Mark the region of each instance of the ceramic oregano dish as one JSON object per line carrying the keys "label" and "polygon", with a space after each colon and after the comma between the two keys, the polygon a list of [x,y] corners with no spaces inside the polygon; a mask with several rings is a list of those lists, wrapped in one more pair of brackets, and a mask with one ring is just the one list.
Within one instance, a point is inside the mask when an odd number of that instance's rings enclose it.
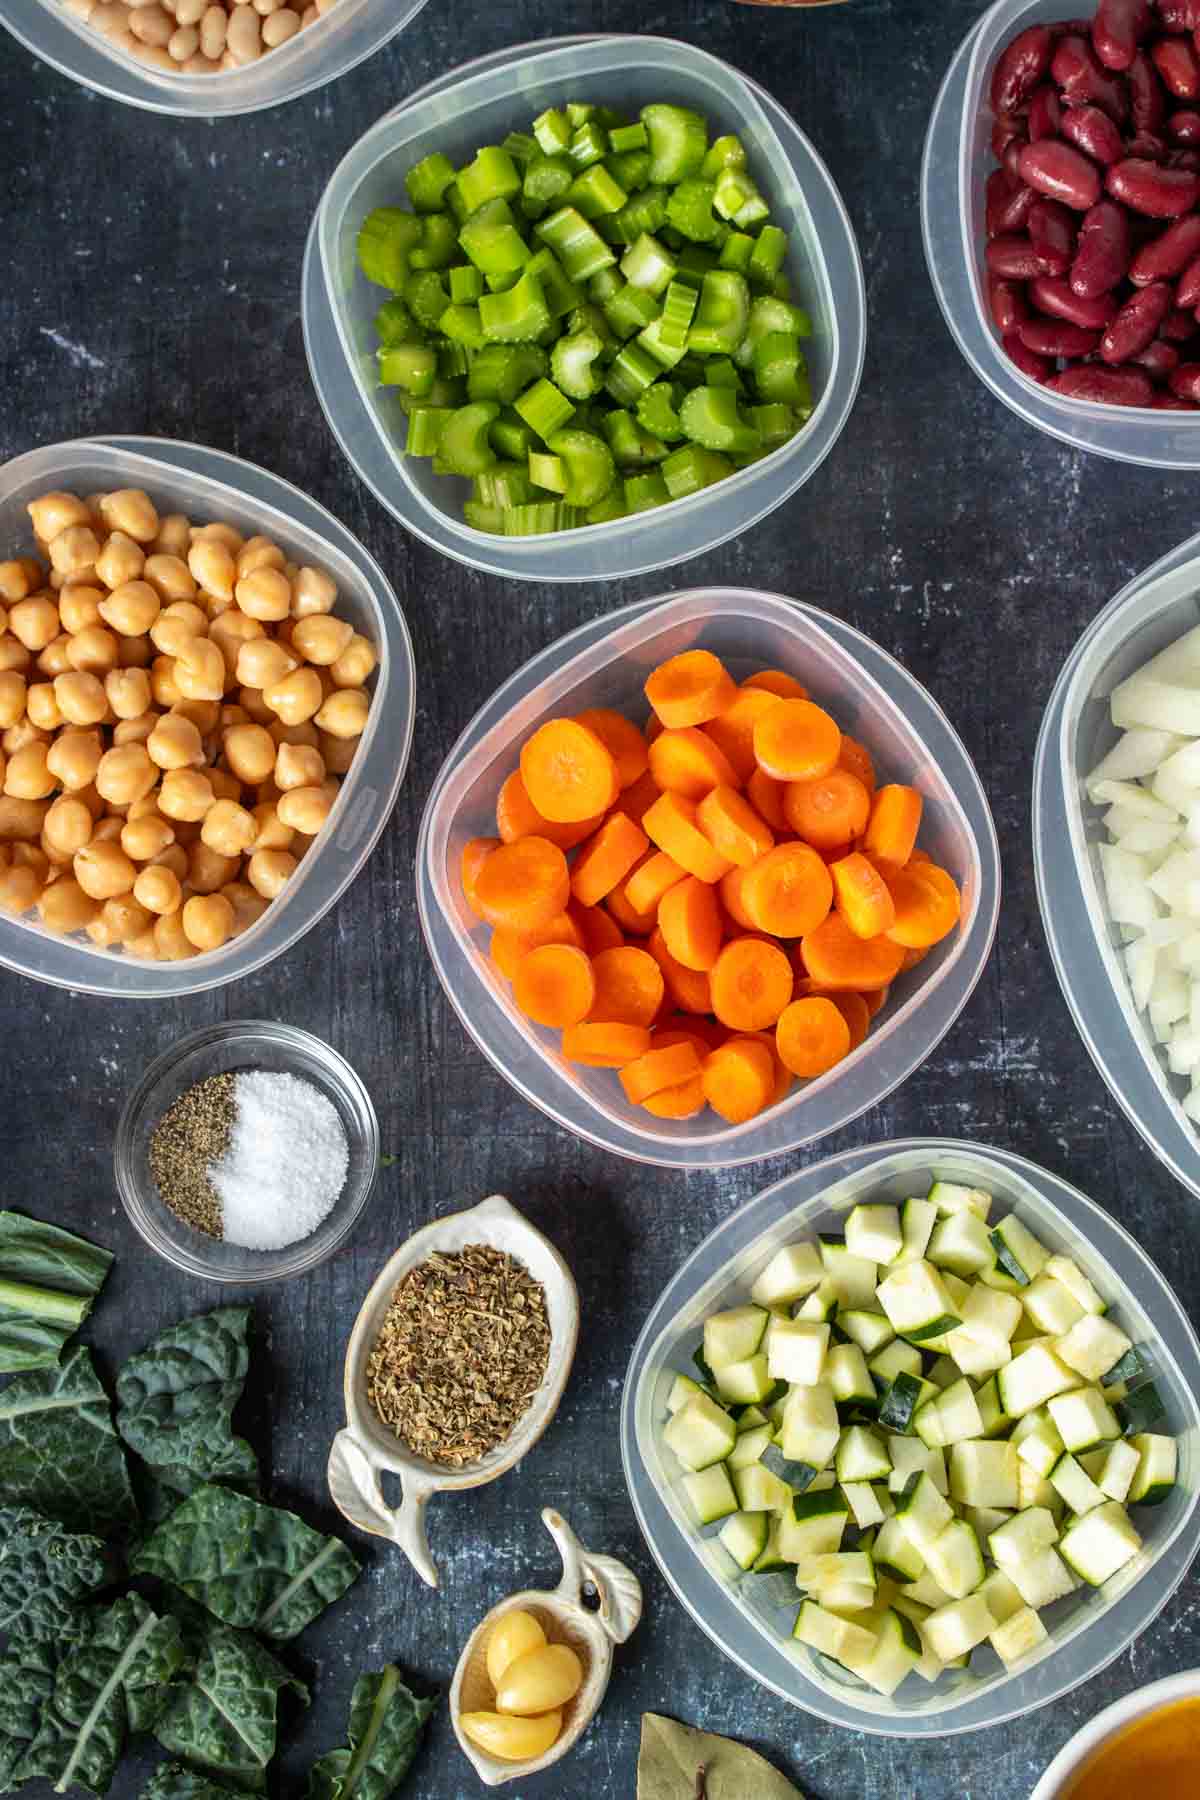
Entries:
{"label": "ceramic oregano dish", "polygon": [[[575,1354],[579,1320],[578,1292],[569,1268],[550,1242],[503,1197],[495,1194],[475,1207],[437,1219],[409,1238],[385,1264],[362,1305],[349,1338],[344,1370],[344,1394],[347,1424],[333,1440],[327,1472],[331,1497],[347,1520],[359,1529],[395,1542],[427,1585],[438,1585],[438,1571],[429,1551],[424,1510],[432,1494],[466,1490],[489,1483],[516,1466],[542,1435],[557,1410]],[[396,1286],[403,1276],[435,1252],[455,1253],[473,1244],[485,1244],[518,1260],[544,1288],[551,1338],[547,1367],[541,1386],[510,1436],[477,1462],[456,1471],[413,1454],[378,1417],[366,1394],[366,1367]],[[394,1510],[385,1499],[379,1478],[387,1472],[400,1478],[403,1504]]]}

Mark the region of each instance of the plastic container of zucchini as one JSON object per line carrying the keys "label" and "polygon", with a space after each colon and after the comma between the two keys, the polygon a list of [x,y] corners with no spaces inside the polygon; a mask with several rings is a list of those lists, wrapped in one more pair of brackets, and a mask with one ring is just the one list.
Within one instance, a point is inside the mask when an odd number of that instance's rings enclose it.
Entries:
{"label": "plastic container of zucchini", "polygon": [[[305,264],[302,313],[311,374],[330,424],[358,473],[406,528],[455,559],[500,575],[529,580],[582,581],[640,574],[695,556],[750,528],[810,478],[837,440],[858,391],[865,345],[865,291],[853,229],[829,173],[808,140],[777,103],[728,64],[690,45],[662,38],[616,36],[557,40],[505,50],[449,73],[379,121],[349,152],[330,181],[313,223]],[[358,228],[373,207],[405,202],[404,174],[435,149],[460,162],[481,145],[525,129],[536,113],[571,99],[610,104],[632,114],[649,101],[668,101],[705,113],[713,133],[737,132],[746,146],[751,172],[789,238],[791,276],[796,299],[812,315],[813,336],[805,342],[815,402],[813,415],[800,433],[759,462],[685,499],[611,522],[517,539],[474,529],[461,516],[471,484],[434,474],[428,459],[403,456],[404,421],[395,391],[377,385],[375,315],[385,295],[358,272],[355,250]]]}
{"label": "plastic container of zucchini", "polygon": [[[625,1477],[646,1542],[676,1595],[710,1638],[748,1674],[792,1703],[836,1724],[878,1735],[938,1738],[998,1724],[1049,1703],[1096,1675],[1149,1626],[1186,1574],[1200,1544],[1200,1343],[1167,1282],[1127,1231],[1069,1183],[1010,1152],[956,1140],[911,1139],[852,1150],[797,1172],[757,1196],[705,1240],[666,1287],[635,1344],[624,1388],[621,1429]],[[741,1572],[715,1539],[716,1527],[699,1528],[679,1488],[684,1470],[663,1443],[667,1396],[677,1372],[689,1370],[706,1315],[738,1303],[778,1248],[818,1232],[843,1230],[845,1214],[858,1202],[924,1196],[937,1178],[983,1189],[993,1195],[993,1217],[1012,1212],[1054,1253],[1071,1257],[1102,1294],[1134,1343],[1143,1347],[1178,1447],[1178,1478],[1160,1505],[1135,1509],[1143,1549],[1101,1588],[1082,1587],[1044,1610],[1049,1641],[1011,1673],[985,1639],[961,1670],[946,1669],[932,1685],[911,1673],[888,1699],[789,1637],[792,1617],[740,1592]]]}
{"label": "plastic container of zucchini", "polygon": [[[842,622],[810,605],[747,589],[710,588],[645,601],[607,615],[558,641],[512,676],[480,711],[449,754],[429,796],[417,850],[418,901],[423,929],[439,977],[467,1030],[494,1065],[527,1099],[573,1133],[630,1158],[673,1166],[726,1166],[788,1151],[839,1128],[884,1098],[930,1054],[963,1008],[986,962],[994,934],[1000,891],[998,846],[987,802],[965,748],[933,699],[883,650]],[[487,955],[488,934],[462,898],[461,851],[470,837],[494,834],[497,790],[518,761],[520,745],[545,718],[599,706],[614,707],[641,721],[649,710],[641,687],[649,671],[667,657],[697,646],[714,651],[737,678],[768,666],[792,671],[870,749],[883,779],[915,783],[925,796],[921,843],[953,876],[964,896],[961,923],[923,962],[894,982],[890,1000],[864,1043],[826,1075],[795,1087],[784,1100],[741,1126],[730,1126],[711,1110],[687,1121],[662,1120],[628,1103],[613,1073],[565,1063],[558,1034],[535,1025],[516,1010],[509,988]]]}

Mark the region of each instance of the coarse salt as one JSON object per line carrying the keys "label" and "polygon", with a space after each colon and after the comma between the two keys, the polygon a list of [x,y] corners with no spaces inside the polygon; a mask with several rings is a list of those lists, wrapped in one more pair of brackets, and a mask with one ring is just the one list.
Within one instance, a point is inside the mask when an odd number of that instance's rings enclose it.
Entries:
{"label": "coarse salt", "polygon": [[288,1073],[244,1071],[234,1077],[236,1114],[227,1151],[210,1170],[210,1180],[222,1203],[224,1240],[242,1247],[265,1250],[280,1249],[311,1235],[329,1214],[343,1188],[350,1160],[346,1134],[335,1105],[312,1084]]}

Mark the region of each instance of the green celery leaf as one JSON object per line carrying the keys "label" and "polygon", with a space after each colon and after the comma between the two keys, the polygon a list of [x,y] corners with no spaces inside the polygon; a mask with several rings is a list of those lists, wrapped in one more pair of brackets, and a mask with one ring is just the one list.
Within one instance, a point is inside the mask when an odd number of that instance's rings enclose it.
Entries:
{"label": "green celery leaf", "polygon": [[437,1704],[437,1696],[422,1700],[414,1696],[404,1684],[397,1669],[389,1663],[381,1671],[360,1676],[353,1691],[348,1731],[349,1746],[328,1753],[314,1765],[309,1779],[308,1800],[388,1800],[404,1778],[420,1744],[425,1723]]}
{"label": "green celery leaf", "polygon": [[[123,1365],[117,1380],[117,1428],[127,1444],[155,1469],[178,1470],[196,1479],[222,1479],[257,1484],[258,1461],[249,1444],[232,1434],[231,1414],[243,1390],[250,1360],[246,1341],[251,1309],[247,1307],[225,1307],[185,1321],[165,1331]],[[186,1482],[184,1495],[194,1483]]]}
{"label": "green celery leaf", "polygon": [[192,1676],[172,1688],[154,1730],[159,1742],[169,1751],[251,1791],[261,1790],[265,1784],[265,1771],[276,1750],[278,1693],[289,1685],[307,1705],[308,1691],[252,1636],[209,1621]]}
{"label": "green celery leaf", "polygon": [[0,1503],[29,1505],[73,1530],[112,1536],[135,1528],[136,1507],[121,1442],[113,1426],[108,1397],[96,1374],[88,1349],[76,1345],[55,1368],[15,1377],[0,1392]]}
{"label": "green celery leaf", "polygon": [[72,1533],[33,1509],[22,1506],[0,1507],[0,1631],[7,1631],[12,1645],[33,1638],[72,1641],[80,1636],[84,1625],[77,1606],[87,1595],[110,1580],[113,1572],[104,1542],[96,1536]]}

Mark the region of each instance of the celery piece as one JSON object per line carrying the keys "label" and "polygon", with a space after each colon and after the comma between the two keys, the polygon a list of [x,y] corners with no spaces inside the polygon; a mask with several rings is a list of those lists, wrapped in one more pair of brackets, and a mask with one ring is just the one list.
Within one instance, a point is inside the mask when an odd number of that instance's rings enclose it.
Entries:
{"label": "celery piece", "polygon": [[482,295],[479,304],[479,313],[485,339],[496,342],[531,342],[550,326],[551,320],[541,284],[537,277],[526,270],[513,288],[503,293]]}
{"label": "celery piece", "polygon": [[718,267],[718,255],[711,249],[694,244],[685,244],[678,254],[677,280],[699,290],[705,275]]}
{"label": "celery piece", "polygon": [[642,431],[631,413],[623,409],[614,409],[606,414],[603,421],[603,431],[616,464],[622,467],[643,467],[661,461],[668,454],[666,445],[649,433]]}
{"label": "celery piece", "polygon": [[487,340],[483,327],[480,306],[450,304],[444,309],[439,322],[439,328],[446,337],[472,350],[481,350]]}
{"label": "celery piece", "polygon": [[740,216],[744,208],[758,193],[757,187],[745,168],[724,168],[716,179],[713,197],[713,209],[724,219],[741,221]]}
{"label": "celery piece", "polygon": [[409,275],[404,288],[404,299],[417,323],[429,331],[438,329],[441,317],[451,303],[442,283],[441,275],[435,271],[422,271]]}
{"label": "celery piece", "polygon": [[757,241],[745,233],[733,232],[721,247],[719,262],[720,267],[734,270],[744,275],[749,271]]}
{"label": "celery piece", "polygon": [[668,221],[669,197],[666,189],[660,186],[649,186],[632,196],[620,210],[601,221],[602,234],[612,242],[620,244],[633,244],[643,233],[656,234]]}
{"label": "celery piece", "polygon": [[445,209],[459,226],[464,223],[468,215],[468,210],[461,194],[456,177],[454,181],[446,188],[444,196]]}
{"label": "celery piece", "polygon": [[550,157],[542,155],[526,167],[522,190],[522,210],[531,221],[540,218],[552,207],[561,204],[575,179],[575,173],[569,160],[562,156]]}
{"label": "celery piece", "polygon": [[681,439],[686,435],[676,408],[675,397],[671,384],[660,378],[641,394],[637,403],[637,421],[642,430],[658,438],[669,442]]}
{"label": "celery piece", "polygon": [[571,281],[584,281],[617,261],[615,255],[589,222],[573,207],[565,206],[535,226],[535,233],[557,256]]}
{"label": "celery piece", "polygon": [[626,477],[623,482],[623,493],[626,512],[632,514],[648,510],[667,503],[672,497],[660,471],[656,469],[638,475]]}
{"label": "celery piece", "polygon": [[602,310],[606,320],[619,339],[628,339],[654,321],[662,309],[652,295],[627,283],[604,304]]}
{"label": "celery piece", "polygon": [[629,284],[657,296],[666,290],[675,275],[676,262],[652,235],[643,232],[626,252],[620,263],[621,272]]}
{"label": "celery piece", "polygon": [[456,304],[471,304],[479,299],[484,289],[484,281],[480,270],[472,265],[460,265],[449,270],[450,300]]}
{"label": "celery piece", "polygon": [[508,406],[534,381],[546,374],[549,364],[545,351],[533,344],[496,344],[484,344],[472,359],[467,378],[468,395],[473,400],[495,401]]}
{"label": "celery piece", "polygon": [[451,473],[464,476],[477,476],[496,464],[498,458],[489,441],[488,429],[499,413],[499,405],[491,402],[473,402],[456,410],[443,429],[438,451],[439,459]]}
{"label": "celery piece", "polygon": [[397,296],[384,303],[375,315],[374,327],[382,348],[419,338],[420,333],[408,308],[401,297]]}
{"label": "celery piece", "polygon": [[637,334],[636,344],[656,362],[661,369],[671,369],[681,362],[686,352],[686,330],[683,344],[676,345],[668,341],[669,328],[665,313]]}
{"label": "celery piece", "polygon": [[651,385],[659,374],[659,366],[653,357],[637,344],[623,346],[609,369],[604,387],[620,407],[634,406],[643,391]]}
{"label": "celery piece", "polygon": [[589,432],[577,429],[565,429],[555,432],[547,441],[547,446],[553,456],[561,459],[566,471],[566,484],[563,490],[563,499],[569,506],[586,507],[593,504],[609,491],[615,479],[614,459],[608,447],[601,438]]}
{"label": "celery piece", "polygon": [[750,182],[751,191],[737,212],[733,215],[733,222],[739,230],[743,230],[768,218],[769,214],[769,207],[765,199],[754,185]]}
{"label": "celery piece", "polygon": [[810,335],[811,327],[805,314],[787,302],[767,295],[760,295],[752,300],[745,336],[733,354],[733,359],[739,368],[750,368],[753,364],[755,346],[769,332],[790,333],[798,337]]}
{"label": "celery piece", "polygon": [[795,408],[802,419],[808,419],[812,410],[811,387],[804,358],[794,334],[782,332],[767,332],[754,347],[753,365],[755,385],[762,400],[783,402]]}
{"label": "celery piece", "polygon": [[[776,298],[791,302],[792,296],[791,283],[786,271],[781,270],[774,278],[768,291]],[[801,335],[811,335],[811,331],[807,331]]]}
{"label": "celery piece", "polygon": [[740,414],[737,394],[733,389],[703,386],[692,389],[682,401],[679,416],[686,436],[694,443],[709,449],[735,454],[753,453],[761,448],[761,439],[755,426]]}
{"label": "celery piece", "polygon": [[507,410],[489,427],[489,441],[499,456],[511,461],[525,461],[537,442],[534,432],[514,411]]}
{"label": "celery piece", "polygon": [[648,136],[651,159],[651,180],[662,185],[677,182],[697,171],[702,165],[707,149],[707,123],[701,115],[680,107],[664,104],[651,104],[642,109],[640,117]]}
{"label": "celery piece", "polygon": [[730,358],[726,356],[710,356],[705,363],[704,372],[704,386],[730,388],[740,394],[743,390],[743,384],[738,371]]}
{"label": "celery piece", "polygon": [[533,121],[532,130],[535,139],[545,155],[553,156],[566,152],[573,129],[564,114],[554,109],[547,109]]}
{"label": "celery piece", "polygon": [[797,416],[788,405],[782,402],[771,402],[749,407],[746,414],[759,433],[764,448],[771,449],[788,440],[795,434],[799,422]]}
{"label": "celery piece", "polygon": [[737,136],[731,134],[716,138],[705,155],[700,172],[705,179],[716,181],[724,169],[744,166],[747,160],[745,149]]}
{"label": "celery piece", "polygon": [[628,510],[623,497],[623,486],[615,486],[603,498],[585,510],[585,523],[589,525],[605,523],[627,516]]}
{"label": "celery piece", "polygon": [[404,343],[381,349],[378,353],[379,378],[382,385],[399,387],[418,398],[427,397],[433,384],[437,371],[436,351],[426,344]]}
{"label": "celery piece", "polygon": [[504,531],[506,536],[528,536],[557,531],[561,524],[561,508],[558,502],[543,501],[518,506],[504,510]]}
{"label": "celery piece", "polygon": [[732,466],[725,457],[696,443],[689,443],[673,453],[662,466],[662,479],[672,499],[683,498],[724,478],[732,472]]}
{"label": "celery piece", "polygon": [[607,360],[615,351],[617,346],[600,307],[586,301],[571,311],[566,323],[568,335],[575,336],[585,332],[592,332],[601,340],[601,354]]}
{"label": "celery piece", "polygon": [[440,269],[447,267],[455,260],[458,252],[458,240],[455,220],[445,213],[423,214],[420,220],[421,232],[420,242],[414,245],[409,254],[410,267],[415,270]]}
{"label": "celery piece", "polygon": [[551,351],[550,365],[554,383],[571,399],[587,400],[599,391],[601,383],[596,364],[604,349],[603,341],[595,331],[583,330],[573,335],[561,337]]}
{"label": "celery piece", "polygon": [[588,168],[573,181],[566,198],[585,218],[592,220],[618,212],[626,203],[629,197],[625,190],[601,163]]}
{"label": "celery piece", "polygon": [[769,224],[763,226],[757,238],[753,242],[753,248],[748,267],[745,271],[752,285],[769,287],[781,270],[786,255],[788,242],[786,233],[777,227]]}
{"label": "celery piece", "polygon": [[445,203],[444,197],[447,189],[456,179],[456,172],[453,165],[443,153],[435,151],[415,165],[405,176],[405,186],[416,212],[436,212],[442,210]]}
{"label": "celery piece", "polygon": [[568,123],[573,131],[580,128],[598,116],[598,108],[594,103],[568,102],[565,111]]}
{"label": "celery piece", "polygon": [[469,356],[467,347],[461,342],[448,340],[437,345],[437,376],[452,380],[466,376],[469,368]]}
{"label": "celery piece", "polygon": [[583,290],[568,278],[560,263],[548,246],[544,246],[535,253],[526,267],[526,272],[536,276],[541,285],[546,304],[552,319],[556,320],[575,309],[583,300]]}
{"label": "celery piece", "polygon": [[459,190],[469,212],[473,212],[492,200],[512,198],[521,191],[522,181],[520,172],[509,153],[499,146],[484,146],[477,153],[473,161],[458,173],[457,179]]}
{"label": "celery piece", "polygon": [[512,132],[507,135],[501,147],[517,165],[523,168],[542,154],[535,138],[526,133]]}
{"label": "celery piece", "polygon": [[645,149],[649,142],[648,134],[644,123],[637,122],[633,124],[613,128],[610,132],[610,145],[613,152],[620,153]]}
{"label": "celery piece", "polygon": [[667,205],[667,215],[669,223],[686,238],[695,243],[709,243],[720,237],[719,222],[712,216],[716,187],[713,183],[694,177],[680,182],[671,192]]}
{"label": "celery piece", "polygon": [[592,276],[588,282],[588,294],[591,301],[601,306],[623,288],[624,280],[615,266],[609,266]]}
{"label": "celery piece", "polygon": [[537,381],[514,402],[515,410],[537,435],[545,441],[574,417],[576,407],[548,380],[543,378]]}
{"label": "celery piece", "polygon": [[687,346],[687,335],[694,317],[699,295],[697,289],[675,280],[670,285],[664,298],[661,323],[663,343],[669,349],[676,349],[682,354]]}
{"label": "celery piece", "polygon": [[577,170],[584,170],[602,161],[609,148],[607,135],[603,129],[592,120],[573,132],[567,148],[567,155]]}
{"label": "celery piece", "polygon": [[408,414],[408,429],[405,447],[406,454],[430,458],[437,453],[445,426],[451,417],[453,409],[420,405]]}
{"label": "celery piece", "polygon": [[650,156],[647,150],[636,150],[608,157],[605,166],[616,181],[630,196],[649,185]]}
{"label": "celery piece", "polygon": [[448,379],[438,375],[424,394],[417,396],[400,389],[399,396],[401,407],[408,414],[421,407],[454,409],[464,404],[466,399],[465,382],[456,378]]}
{"label": "celery piece", "polygon": [[735,351],[744,338],[750,316],[751,298],[746,279],[735,271],[717,269],[704,274],[697,308],[688,335],[688,349],[702,353],[722,355]]}
{"label": "celery piece", "polygon": [[519,270],[529,262],[532,253],[514,224],[502,218],[490,206],[470,216],[459,235],[460,246],[471,262],[485,277],[506,275]]}
{"label": "celery piece", "polygon": [[504,508],[527,503],[534,498],[533,485],[528,468],[520,464],[502,462],[474,477],[475,498],[483,504]]}
{"label": "celery piece", "polygon": [[560,494],[564,493],[567,485],[567,474],[565,465],[560,457],[556,455],[531,451],[528,458],[528,470],[531,483],[546,490]]}
{"label": "celery piece", "polygon": [[480,531],[504,534],[504,510],[498,507],[488,506],[476,501],[466,501],[463,507],[464,520],[471,527]]}
{"label": "celery piece", "polygon": [[422,236],[421,220],[400,208],[380,207],[368,214],[359,230],[356,247],[358,263],[362,273],[368,280],[394,291],[402,290],[407,274],[412,251]]}

